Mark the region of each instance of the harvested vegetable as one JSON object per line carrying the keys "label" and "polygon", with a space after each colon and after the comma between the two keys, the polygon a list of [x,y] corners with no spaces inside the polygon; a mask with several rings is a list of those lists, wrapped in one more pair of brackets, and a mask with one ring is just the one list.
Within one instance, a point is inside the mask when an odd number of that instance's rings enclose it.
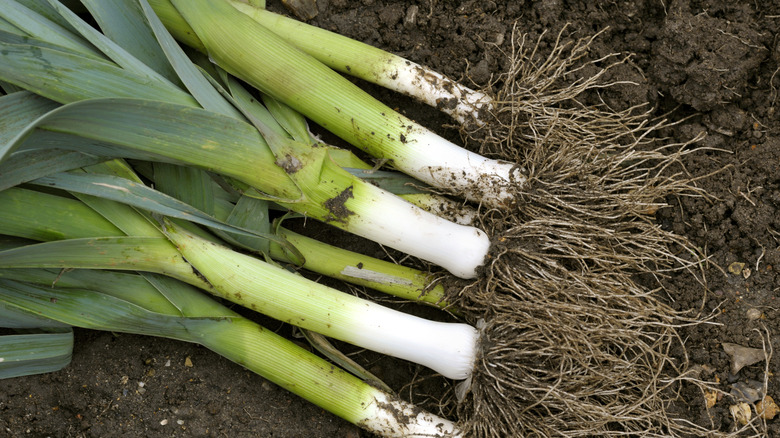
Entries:
{"label": "harvested vegetable", "polygon": [[[474,192],[474,178],[444,180],[447,188],[492,207],[478,219],[494,237],[493,251],[477,280],[448,298],[480,332],[477,366],[452,399],[464,434],[476,436],[606,436],[647,435],[649,430],[666,436],[697,431],[671,420],[666,412],[675,385],[684,378],[685,365],[672,361],[667,352],[680,347],[675,330],[681,318],[636,278],[656,278],[672,267],[695,265],[697,256],[687,243],[659,227],[652,216],[667,196],[678,195],[691,187],[688,181],[675,175],[676,154],[688,153],[684,145],[654,145],[649,137],[653,127],[631,112],[590,112],[588,103],[571,100],[572,91],[601,86],[584,80],[528,102],[511,101],[510,111],[496,114],[499,124],[485,123],[489,141],[479,147],[508,159],[497,166],[504,174],[486,186],[486,196]],[[245,196],[270,199],[299,212],[347,228],[359,212],[350,197],[372,192],[347,191],[334,180],[348,181],[321,146],[293,140],[269,127],[252,105],[245,105],[223,70],[201,63],[210,87],[201,88],[204,78],[160,31],[155,32],[176,77],[143,61],[145,68],[71,19],[66,27],[78,28],[107,58],[73,44],[63,47],[39,34],[11,34],[1,54],[32,72],[36,59],[19,55],[20,46],[39,53],[54,51],[64,59],[76,53],[91,81],[114,72],[121,91],[151,80],[160,89],[173,85],[186,93],[168,91],[177,103],[135,99],[74,102],[84,85],[75,77],[55,76],[74,83],[47,90],[41,74],[6,73],[14,84],[68,102],[61,109],[42,99],[36,104],[41,112],[24,122],[14,142],[6,143],[2,153],[10,161],[53,145],[85,152],[88,156],[123,157],[199,166],[199,177],[221,174],[222,182]],[[232,45],[215,54],[224,34],[210,32],[219,15],[198,16],[196,7],[232,8],[231,4],[176,1],[209,55],[234,74],[252,73],[257,66],[237,66],[232,54],[245,58],[249,44]],[[513,58],[505,84],[531,93],[552,89],[567,63],[523,63]],[[272,157],[279,168],[268,172],[285,178],[279,187],[260,181],[255,166],[241,167],[249,157]],[[472,265],[452,270],[466,276],[474,276],[485,255],[467,250]],[[391,121],[389,135],[408,142],[405,120]],[[220,163],[227,151],[216,147],[211,134],[226,144],[239,143],[233,152],[243,153]],[[341,119],[342,135],[376,137],[371,127],[355,132]],[[432,178],[447,174],[438,161],[422,163]],[[253,140],[244,143],[223,136],[226,125]],[[199,131],[188,139],[189,132],[164,138],[189,116],[188,131]],[[256,24],[238,16],[220,31]],[[268,142],[266,152],[254,154],[259,130]],[[123,124],[121,120],[162,128],[152,133]],[[182,243],[189,237],[174,227],[171,237]],[[530,70],[537,75],[526,88],[521,76]],[[133,40],[115,34],[111,39],[132,47]],[[298,90],[297,104],[310,100],[307,90]],[[466,164],[486,162],[475,155],[467,155]],[[325,107],[329,111],[345,108],[340,102]],[[566,104],[547,112],[555,99]],[[276,96],[268,85],[260,87],[267,95]],[[148,24],[157,29],[155,18],[148,13]],[[525,107],[545,109],[540,113],[523,111]],[[189,93],[203,109],[187,102]],[[362,115],[355,107],[347,117]],[[24,129],[39,117],[36,128]],[[234,235],[239,229],[221,230]],[[98,16],[97,23],[111,21]]]}
{"label": "harvested vegetable", "polygon": [[[212,60],[231,74],[246,81],[263,92],[280,100],[335,134],[378,158],[387,160],[390,165],[426,183],[492,207],[514,205],[513,185],[523,183],[525,178],[513,163],[489,159],[459,147],[384,105],[320,62],[300,51],[266,28],[234,8],[226,1],[170,2],[181,15],[178,20],[185,20],[200,42],[193,45],[202,47]],[[177,19],[165,2],[154,2],[154,6],[170,30],[183,41],[192,41],[193,37]],[[232,26],[218,26],[218,22],[230,22]]]}
{"label": "harvested vegetable", "polygon": [[[467,324],[434,322],[393,310],[313,282],[285,269],[235,251],[187,231],[167,220],[163,231],[178,247],[179,252],[142,216],[125,205],[100,198],[94,199],[96,192],[83,199],[103,213],[97,215],[81,202],[64,198],[55,201],[68,205],[72,213],[66,222],[41,218],[37,221],[27,219],[38,215],[28,206],[52,203],[55,195],[17,188],[0,191],[3,217],[0,221],[0,233],[26,238],[56,236],[64,240],[0,251],[0,266],[7,268],[39,267],[138,270],[167,275],[282,321],[369,349],[425,365],[450,378],[465,379],[471,374],[478,350],[478,331]],[[35,182],[52,187],[70,187],[77,196],[85,196],[80,187],[54,175]],[[95,175],[86,175],[82,180],[97,185],[105,184],[99,173],[108,170],[100,164]],[[101,233],[87,238],[77,238],[82,229],[78,224]],[[121,219],[120,227],[110,231],[111,225],[103,216]],[[115,177],[108,186],[119,188],[120,181]],[[139,234],[127,236],[132,230]]]}
{"label": "harvested vegetable", "polygon": [[[92,155],[118,156],[189,164],[230,177],[240,183],[249,195],[272,200],[305,216],[318,219],[441,266],[460,277],[474,277],[487,255],[490,245],[489,237],[477,228],[459,225],[442,219],[358,178],[335,164],[329,157],[330,150],[295,141],[272,130],[257,118],[258,107],[242,107],[243,116],[213,87],[178,49],[165,44],[170,63],[180,77],[165,78],[97,32],[76,16],[61,8],[62,16],[103,49],[106,57],[98,60],[91,51],[58,48],[55,43],[36,40],[21,35],[11,36],[2,44],[0,79],[67,105],[54,110],[48,100],[25,97],[36,110],[18,124],[20,128],[0,152],[4,158],[15,150],[49,147],[58,138],[88,138],[89,142],[58,142],[58,148],[73,148]],[[164,41],[171,38],[159,24],[154,35]],[[186,82],[192,96],[175,85],[178,81]],[[263,129],[262,135],[245,120],[244,115]],[[215,111],[197,109],[198,104]],[[147,96],[148,100],[138,100],[136,96]],[[152,24],[156,17],[149,15]],[[116,98],[101,100],[96,97]]]}
{"label": "harvested vegetable", "polygon": [[[53,326],[70,326],[171,338],[200,344],[346,420],[383,437],[433,436],[452,437],[461,435],[452,422],[421,410],[394,395],[375,388],[288,340],[239,315],[210,299],[195,288],[169,278],[148,274],[117,273],[104,271],[78,270],[62,273],[57,270],[33,269],[2,269],[0,273],[0,314],[17,320],[33,318]],[[49,370],[34,368],[29,363],[25,372],[43,372]],[[8,352],[0,342],[0,351]],[[0,377],[9,377],[1,372]]]}

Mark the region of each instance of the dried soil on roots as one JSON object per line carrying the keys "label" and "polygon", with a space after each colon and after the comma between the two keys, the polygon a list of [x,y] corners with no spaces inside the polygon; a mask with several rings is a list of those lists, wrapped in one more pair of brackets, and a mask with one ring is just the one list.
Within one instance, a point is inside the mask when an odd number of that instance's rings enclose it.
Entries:
{"label": "dried soil on roots", "polygon": [[[405,56],[456,78],[486,86],[512,66],[495,49],[510,53],[514,25],[527,35],[529,44],[543,37],[537,51],[542,58],[551,52],[565,23],[572,42],[606,29],[590,46],[580,61],[587,62],[618,54],[615,60],[631,53],[630,61],[609,70],[600,80],[618,84],[586,95],[587,106],[605,105],[619,112],[648,102],[652,117],[666,116],[673,123],[660,132],[671,143],[683,144],[702,134],[705,150],[679,157],[691,178],[721,173],[696,181],[711,197],[671,197],[665,200],[671,207],[658,209],[648,223],[685,237],[708,259],[701,267],[707,279],[703,286],[688,272],[669,272],[663,278],[631,277],[640,288],[661,280],[665,288],[660,293],[593,296],[594,283],[573,291],[551,278],[524,277],[522,286],[509,269],[531,270],[534,255],[551,246],[567,228],[548,223],[502,225],[509,242],[481,286],[486,290],[507,290],[525,305],[515,342],[531,342],[542,353],[538,338],[524,339],[526,333],[549,332],[558,358],[596,339],[583,337],[595,328],[605,337],[603,345],[634,345],[622,356],[613,348],[558,363],[566,370],[588,370],[608,360],[628,371],[578,382],[596,397],[618,397],[607,390],[623,384],[629,397],[645,390],[662,390],[666,382],[660,373],[655,386],[648,386],[649,363],[633,360],[642,357],[680,367],[687,359],[678,341],[683,339],[693,377],[710,382],[715,402],[708,410],[704,392],[693,382],[679,386],[680,396],[667,408],[671,416],[727,434],[739,428],[728,408],[738,402],[730,393],[734,384],[752,385],[780,400],[776,372],[780,368],[777,354],[732,374],[723,342],[778,351],[780,275],[780,120],[778,116],[780,7],[775,2],[675,1],[589,2],[585,1],[477,2],[350,0],[318,0],[319,15],[311,22]],[[199,347],[149,338],[78,331],[73,365],[56,374],[0,381],[0,431],[11,436],[184,436],[367,437],[363,432]],[[405,397],[436,411],[440,400],[453,392],[452,383],[430,376],[429,371],[371,354],[358,354],[356,358]],[[446,136],[459,142],[459,135],[446,118],[407,99],[362,83],[371,93]],[[672,311],[716,316],[710,324],[679,327],[675,338],[666,319],[656,317]],[[325,228],[312,229],[310,233],[383,257],[381,248]],[[740,436],[780,436],[779,420],[757,420]],[[559,422],[600,413],[583,409],[568,416],[543,419],[526,427],[561,426]],[[528,368],[527,374],[548,386],[557,379],[549,369]],[[531,368],[536,357],[521,356],[529,350],[513,349],[513,358]],[[518,382],[531,400],[541,394],[526,379]],[[557,304],[552,319],[538,297],[546,295]],[[562,332],[552,329],[568,322],[581,324],[581,330]],[[402,308],[446,320],[434,311],[406,305]],[[603,299],[614,312],[597,311],[592,303]],[[669,351],[661,349],[649,340],[675,341]],[[559,405],[573,389],[558,385]],[[569,276],[571,265],[559,270],[545,264],[547,271]],[[656,415],[651,402],[634,411]],[[638,311],[633,326],[619,315]],[[270,327],[289,336],[289,328],[267,321]],[[413,389],[428,396],[415,395],[405,383],[422,379]],[[269,1],[270,9],[285,11],[280,1]],[[624,260],[632,269],[644,262]],[[604,283],[628,281],[607,276]],[[593,313],[588,320],[581,317],[587,309]],[[527,299],[516,291],[534,292]],[[583,78],[597,72],[589,67]],[[542,197],[542,190],[528,195]],[[635,372],[646,377],[638,382]]]}

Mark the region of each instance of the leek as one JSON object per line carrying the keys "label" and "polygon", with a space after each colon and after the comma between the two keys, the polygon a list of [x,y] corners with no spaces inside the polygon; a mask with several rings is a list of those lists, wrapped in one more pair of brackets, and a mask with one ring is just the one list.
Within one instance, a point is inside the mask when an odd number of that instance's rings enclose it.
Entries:
{"label": "leek", "polygon": [[[38,269],[0,270],[0,313],[24,317],[49,318],[52,324],[62,324],[92,329],[166,337],[200,344],[346,420],[381,436],[392,437],[458,437],[460,433],[452,422],[421,410],[396,396],[375,388],[293,343],[220,305],[193,288],[170,279],[156,276],[80,270],[63,273]],[[5,350],[0,342],[0,357],[13,351]]]}
{"label": "leek", "polygon": [[[0,210],[4,216],[0,222],[0,233],[29,238],[42,235],[38,229],[54,230],[64,240],[0,251],[0,266],[8,268],[40,267],[141,270],[170,276],[282,321],[369,349],[422,364],[450,378],[465,379],[470,375],[476,361],[478,331],[467,324],[434,322],[402,313],[332,289],[250,256],[242,254],[190,233],[167,220],[164,233],[177,245],[181,255],[155,230],[145,227],[147,219],[111,201],[101,207],[108,209],[111,205],[122,210],[123,229],[148,229],[144,236],[126,236],[117,229],[111,237],[72,239],[69,235],[78,219],[64,223],[49,221],[30,222],[25,219],[35,211],[20,207],[21,203],[10,200]],[[51,196],[23,189],[6,189],[18,198],[37,199],[41,196]],[[96,217],[84,215],[92,221],[97,221]],[[86,210],[74,205],[71,210]]]}
{"label": "leek", "polygon": [[[494,207],[506,207],[514,202],[512,186],[524,183],[524,178],[513,163],[492,160],[465,150],[390,109],[320,62],[299,50],[225,1],[174,1],[170,2],[194,32],[209,57],[225,70],[246,81],[264,93],[282,101],[338,136],[378,158],[387,160],[390,165],[430,185]],[[170,22],[177,19],[169,9],[160,14],[171,32],[184,41],[192,41],[192,34],[182,35],[182,23]],[[159,11],[161,2],[153,3]],[[231,23],[227,27],[218,23]]]}
{"label": "leek", "polygon": [[[155,33],[179,78],[168,77],[152,69],[63,8],[57,7],[63,17],[105,53],[107,59],[97,59],[93,52],[59,47],[54,43],[23,36],[7,35],[0,52],[0,79],[25,88],[66,105],[29,119],[0,150],[0,158],[7,157],[16,150],[22,151],[51,146],[74,149],[91,155],[118,156],[189,164],[220,173],[260,191],[254,195],[269,198],[288,208],[441,266],[460,277],[473,278],[484,261],[490,246],[489,237],[479,229],[455,224],[428,213],[352,175],[331,161],[327,148],[315,148],[280,135],[262,125],[262,135],[239,115],[168,40],[164,28],[155,28],[156,16],[148,15],[149,25]],[[174,84],[182,81],[194,93],[189,94]],[[148,100],[126,99],[136,95],[147,96]],[[125,99],[94,99],[97,97],[121,97]],[[196,108],[198,104],[212,109],[216,112]],[[180,126],[191,126],[185,133],[180,132]]]}
{"label": "leek", "polygon": [[[471,89],[437,72],[419,64],[383,50],[323,29],[268,11],[264,7],[254,6],[238,0],[229,0],[233,6],[293,45],[335,70],[365,80],[411,97],[448,114],[460,123],[475,121],[479,123],[480,110],[489,110],[493,100],[485,93]],[[152,0],[152,5],[166,23],[176,27],[176,33],[185,44],[205,50],[190,26],[178,17],[178,13],[168,1]]]}

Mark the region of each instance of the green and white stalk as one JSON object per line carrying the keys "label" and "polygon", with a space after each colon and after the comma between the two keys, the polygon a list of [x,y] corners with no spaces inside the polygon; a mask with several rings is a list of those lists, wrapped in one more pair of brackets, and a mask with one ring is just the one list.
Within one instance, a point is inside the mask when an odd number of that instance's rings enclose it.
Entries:
{"label": "green and white stalk", "polygon": [[458,224],[475,226],[478,216],[478,211],[469,204],[462,201],[458,202],[444,196],[431,193],[419,188],[422,184],[418,181],[400,172],[388,171],[377,171],[370,167],[357,168],[344,166],[338,160],[334,159],[338,164],[354,175],[372,184],[382,188],[396,195],[428,212]]}
{"label": "green and white stalk", "polygon": [[230,0],[233,6],[287,41],[331,68],[346,74],[357,77],[411,97],[448,114],[461,123],[468,121],[479,121],[479,113],[482,109],[489,110],[492,105],[492,99],[484,93],[467,87],[433,70],[383,50],[338,34],[269,11],[237,0]]}
{"label": "green and white stalk", "polygon": [[448,438],[462,436],[453,422],[420,409],[396,396],[375,388],[288,340],[233,312],[208,298],[195,289],[173,280],[154,276],[78,270],[64,273],[37,269],[0,270],[0,309],[2,313],[49,318],[54,323],[93,329],[165,337],[200,344],[346,420],[380,436],[387,437],[433,437]]}
{"label": "green and white stalk", "polygon": [[304,279],[296,274],[198,237],[171,225],[166,227],[165,233],[177,246],[186,260],[211,284],[216,295],[279,320],[346,342],[426,366],[449,378],[460,380],[468,378],[475,367],[479,332],[468,324],[435,322],[403,313]]}
{"label": "green and white stalk", "polygon": [[[49,144],[93,154],[183,163],[220,173],[258,190],[261,194],[296,212],[327,222],[351,232],[439,265],[459,277],[472,278],[485,259],[490,243],[486,234],[475,228],[449,223],[363,181],[334,164],[323,149],[285,138],[270,131],[260,134],[257,128],[238,118],[235,109],[220,109],[227,104],[213,88],[204,88],[197,92],[198,100],[174,85],[171,81],[149,72],[149,67],[138,67],[140,62],[63,8],[62,16],[114,58],[122,59],[121,68],[108,59],[98,60],[92,52],[74,53],[75,49],[61,50],[54,43],[21,39],[10,42],[0,41],[0,79],[21,86],[66,105],[52,110],[47,106],[40,116],[10,135],[11,140],[0,151],[0,160],[14,149],[39,148]],[[199,78],[201,87],[211,86],[176,47],[166,45],[169,55],[191,87],[193,80]],[[156,98],[148,100],[129,99],[140,91]],[[226,4],[228,10],[258,26],[248,17]],[[160,25],[161,34],[156,34],[163,42],[171,38]],[[204,105],[220,112],[196,108],[202,101]],[[77,137],[90,140],[78,142]]]}
{"label": "green and white stalk", "polygon": [[[466,379],[471,375],[476,359],[478,331],[467,324],[434,322],[393,310],[311,281],[285,269],[235,251],[185,231],[166,220],[165,233],[175,245],[176,249],[155,230],[144,236],[123,236],[120,230],[112,231],[105,225],[102,232],[122,236],[87,239],[68,239],[71,232],[79,231],[70,224],[79,222],[76,216],[69,222],[46,221],[46,215],[39,222],[25,221],[26,216],[35,216],[36,209],[19,208],[18,198],[38,199],[39,195],[52,196],[13,187],[1,193],[16,194],[0,207],[0,233],[12,233],[19,237],[56,236],[64,240],[23,247],[0,252],[0,268],[26,268],[30,267],[139,270],[167,275],[284,322],[362,347],[424,365],[451,379]],[[146,218],[125,209],[124,221],[146,223]],[[50,230],[48,234],[40,234],[40,229]],[[80,210],[74,205],[69,208],[73,212]]]}
{"label": "green and white stalk", "polygon": [[[524,178],[513,163],[489,159],[461,148],[386,106],[328,67],[300,50],[238,10],[225,0],[171,0],[173,5],[194,32],[211,59],[221,67],[267,94],[285,103],[345,140],[378,158],[385,159],[394,167],[426,183],[492,207],[505,207],[513,202],[512,185],[524,183]],[[184,40],[192,40],[192,34],[180,35],[180,24],[166,22],[173,33]],[[171,20],[171,14],[161,14],[164,20]]]}
{"label": "green and white stalk", "polygon": [[[310,194],[316,205],[325,207],[316,217],[324,218],[329,222],[368,239],[421,258],[443,267],[456,276],[463,278],[476,278],[478,268],[483,265],[491,245],[489,237],[478,228],[456,224],[426,211],[380,188],[359,179],[326,158],[322,159],[312,159],[311,163],[323,163],[308,170],[316,170],[315,178],[309,178],[300,171],[297,181],[304,192]],[[279,203],[292,209],[296,205]],[[313,154],[324,153],[314,149]],[[298,157],[305,156],[299,152]]]}
{"label": "green and white stalk", "polygon": [[[489,110],[492,106],[492,99],[487,94],[467,87],[429,68],[394,54],[347,37],[268,11],[264,7],[248,4],[244,1],[229,0],[233,6],[290,43],[333,69],[384,87],[411,97],[448,114],[460,123],[472,120],[480,124],[479,114],[482,109]],[[200,50],[205,50],[192,28],[178,17],[178,12],[169,1],[151,0],[151,4],[165,22],[175,26],[182,42]]]}
{"label": "green and white stalk", "polygon": [[[144,220],[139,220],[137,212],[130,207],[97,197],[74,193],[79,199],[14,187],[0,192],[0,233],[41,241],[100,237],[149,236],[144,242],[151,248],[156,248],[156,262],[168,262],[166,274],[203,288],[209,288],[191,269],[169,242],[161,237],[156,227]],[[291,257],[290,248],[271,241],[266,250],[273,259],[294,264],[304,262],[301,267],[312,272],[370,288],[405,299],[447,308],[448,304],[444,299],[444,289],[441,284],[433,285],[435,275],[377,259],[326,244],[280,227],[275,227],[275,234],[295,248],[296,254]],[[56,215],[29,215],[42,204],[60,213]],[[96,254],[97,263],[123,264],[122,260]],[[103,245],[119,245],[118,239],[93,240],[96,251]],[[225,221],[230,215],[231,204],[219,208],[217,217]],[[140,239],[133,240],[124,238],[129,252]],[[80,264],[89,263],[89,258],[80,256]],[[135,252],[139,258],[144,258],[142,253]],[[132,266],[141,269],[135,260]],[[130,190],[120,186],[117,191]],[[100,166],[112,166],[111,161]],[[254,224],[258,218],[250,218]]]}
{"label": "green and white stalk", "polygon": [[[277,233],[297,249],[305,259],[303,266],[304,269],[354,284],[363,286],[404,299],[428,304],[447,309],[448,305],[444,298],[445,292],[441,284],[433,284],[435,278],[432,274],[370,257],[324,243],[283,228],[279,226]],[[279,245],[272,243],[270,247],[270,256],[277,260],[284,261],[288,259],[286,251]]]}
{"label": "green and white stalk", "polygon": [[300,142],[327,148],[329,158],[354,175],[372,184],[382,188],[400,197],[425,210],[447,219],[463,225],[474,225],[477,214],[474,208],[462,202],[456,202],[443,196],[431,192],[430,187],[411,177],[400,172],[381,170],[375,165],[370,165],[355,155],[352,151],[336,147],[325,143],[311,132],[305,117],[288,106],[267,95],[262,96],[263,105],[233,78],[227,75],[226,79],[227,85],[237,106],[261,120],[268,129]]}

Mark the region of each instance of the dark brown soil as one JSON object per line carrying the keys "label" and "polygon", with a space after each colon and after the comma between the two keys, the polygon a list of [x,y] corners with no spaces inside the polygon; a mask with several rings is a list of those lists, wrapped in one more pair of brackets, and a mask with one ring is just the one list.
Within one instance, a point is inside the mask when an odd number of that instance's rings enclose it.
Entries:
{"label": "dark brown soil", "polygon": [[[613,70],[609,79],[634,82],[603,91],[600,98],[618,110],[648,101],[656,108],[655,116],[669,112],[669,118],[681,122],[663,132],[673,141],[684,142],[703,132],[706,150],[684,157],[691,176],[713,175],[698,182],[712,197],[669,199],[673,207],[658,211],[657,218],[664,226],[688,237],[708,258],[703,267],[707,280],[706,288],[686,273],[670,277],[666,294],[677,309],[717,315],[710,323],[681,330],[692,362],[703,367],[702,377],[727,394],[735,383],[754,385],[767,379],[769,395],[780,401],[779,354],[732,374],[722,342],[776,351],[780,346],[780,117],[777,111],[780,82],[780,4],[772,0],[738,1],[712,0],[636,0],[615,2],[575,0],[503,1],[465,1],[317,0],[319,13],[311,23],[389,50],[455,78],[482,86],[506,66],[491,44],[508,51],[513,25],[534,40],[546,31],[553,36],[567,23],[571,34],[580,38],[607,29],[593,44],[589,57],[596,58],[611,53],[632,54],[630,62]],[[138,336],[78,331],[72,365],[57,373],[0,381],[0,436],[19,437],[206,436],[255,437],[360,437],[368,434],[198,346]],[[706,410],[704,394],[695,386],[683,389],[682,416],[692,422],[727,433],[736,427],[728,408],[737,401],[727,395]],[[375,87],[367,87],[374,95],[448,137],[458,139],[456,131],[441,126],[451,122],[427,108]],[[396,390],[426,371],[396,360],[357,355],[357,359]],[[774,418],[751,433],[780,437],[780,420]],[[429,380],[426,389],[443,392],[448,382]],[[269,326],[287,335],[290,329],[268,321]],[[286,11],[279,1],[269,1],[269,9]]]}

